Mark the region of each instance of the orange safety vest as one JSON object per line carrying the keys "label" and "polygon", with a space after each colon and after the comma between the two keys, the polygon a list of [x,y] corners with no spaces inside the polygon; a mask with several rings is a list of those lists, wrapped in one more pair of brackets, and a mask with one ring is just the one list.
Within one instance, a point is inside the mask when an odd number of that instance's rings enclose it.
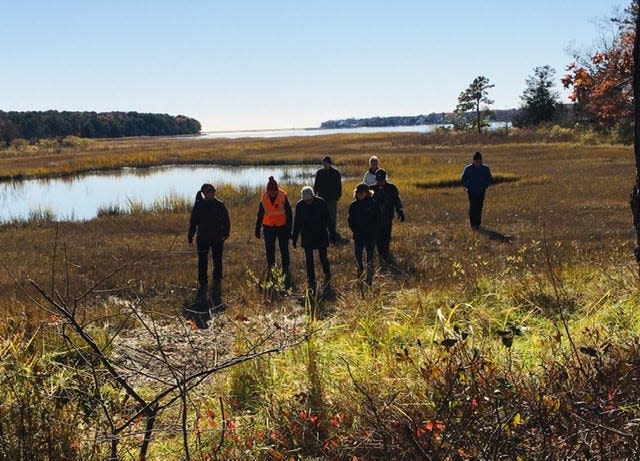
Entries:
{"label": "orange safety vest", "polygon": [[267,192],[263,192],[261,199],[265,212],[263,217],[262,224],[271,227],[280,227],[286,225],[286,214],[284,205],[286,198],[286,192],[279,190],[273,203]]}

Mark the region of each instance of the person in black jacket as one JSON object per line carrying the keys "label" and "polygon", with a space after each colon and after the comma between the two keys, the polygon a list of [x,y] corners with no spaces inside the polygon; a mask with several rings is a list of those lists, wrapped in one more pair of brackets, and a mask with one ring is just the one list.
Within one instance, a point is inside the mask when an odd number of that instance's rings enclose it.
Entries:
{"label": "person in black jacket", "polygon": [[394,211],[397,213],[399,221],[404,223],[405,217],[402,204],[397,187],[393,184],[386,181],[386,171],[379,168],[376,172],[376,185],[372,186],[373,194],[373,200],[380,211],[380,216],[376,246],[380,260],[381,267],[385,269],[389,267],[391,263],[390,256],[390,245]]}
{"label": "person in black jacket", "polygon": [[313,190],[316,196],[321,197],[326,203],[333,221],[337,230],[337,203],[341,197],[342,193],[341,173],[333,166],[332,160],[329,156],[325,156],[322,161],[323,167],[316,172]]}
{"label": "person in black jacket", "polygon": [[213,263],[213,281],[211,293],[211,299],[216,307],[222,307],[221,280],[223,276],[222,258],[224,242],[230,235],[230,223],[228,211],[224,203],[215,197],[216,188],[208,183],[202,186],[191,213],[190,224],[188,232],[188,244],[193,245],[193,238],[197,231],[198,271],[198,279],[200,287],[199,294],[206,294],[208,283],[208,254],[211,249]]}
{"label": "person in black jacket", "polygon": [[348,223],[353,235],[355,256],[357,268],[358,279],[361,280],[364,271],[363,258],[363,253],[366,248],[367,260],[367,268],[366,283],[371,287],[374,268],[374,252],[380,218],[379,210],[372,198],[370,188],[364,183],[359,184],[354,192],[355,200],[351,204],[348,211]]}
{"label": "person in black jacket", "polygon": [[296,248],[298,237],[301,236],[301,244],[305,251],[306,267],[309,293],[313,296],[316,292],[316,281],[314,265],[314,250],[318,251],[325,279],[325,286],[328,287],[331,279],[330,264],[328,259],[327,250],[330,238],[334,243],[336,238],[335,231],[335,224],[331,217],[326,203],[322,198],[315,196],[311,187],[306,186],[301,189],[302,199],[296,205],[292,235],[293,247]]}

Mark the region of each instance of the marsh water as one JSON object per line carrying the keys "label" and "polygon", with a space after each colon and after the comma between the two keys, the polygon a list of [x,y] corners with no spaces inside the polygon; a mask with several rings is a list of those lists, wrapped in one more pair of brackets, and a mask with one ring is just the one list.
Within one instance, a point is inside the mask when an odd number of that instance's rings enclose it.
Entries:
{"label": "marsh water", "polygon": [[47,216],[59,221],[64,220],[80,221],[95,218],[100,210],[128,210],[134,207],[150,208],[165,201],[178,200],[192,201],[201,185],[206,182],[213,183],[216,187],[224,185],[255,188],[265,186],[269,176],[273,176],[280,184],[311,183],[318,165],[266,166],[246,166],[238,167],[207,165],[171,165],[146,168],[125,168],[117,171],[89,173],[70,177],[0,182],[0,222],[21,221]]}

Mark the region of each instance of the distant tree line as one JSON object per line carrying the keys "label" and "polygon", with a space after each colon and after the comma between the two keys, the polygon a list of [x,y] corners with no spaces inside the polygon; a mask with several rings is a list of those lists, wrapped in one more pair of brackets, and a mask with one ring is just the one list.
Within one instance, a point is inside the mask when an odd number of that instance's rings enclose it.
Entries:
{"label": "distant tree line", "polygon": [[197,134],[201,131],[201,125],[197,120],[182,115],[174,116],[163,114],[128,112],[86,112],[54,111],[49,111],[5,112],[0,110],[0,141],[8,144],[15,139],[22,138],[29,140],[70,136],[70,135],[89,138],[111,138],[133,136],[163,136]]}
{"label": "distant tree line", "polygon": [[[440,113],[431,113],[427,115],[407,116],[396,116],[361,118],[352,118],[337,120],[331,120],[322,122],[320,128],[325,129],[345,128],[368,127],[408,126],[435,124],[445,124],[452,123],[453,113],[442,112]],[[510,109],[506,110],[497,110],[492,113],[490,121],[505,122],[511,121],[514,116],[521,110],[518,109]]]}

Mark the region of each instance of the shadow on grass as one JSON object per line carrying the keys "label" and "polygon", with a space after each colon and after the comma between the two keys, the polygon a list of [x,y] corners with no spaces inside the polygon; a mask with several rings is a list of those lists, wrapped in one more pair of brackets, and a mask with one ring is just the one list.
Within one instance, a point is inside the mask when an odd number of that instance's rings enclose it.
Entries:
{"label": "shadow on grass", "polygon": [[194,323],[198,329],[204,329],[208,328],[208,322],[211,318],[210,310],[211,304],[209,300],[207,299],[206,294],[198,293],[198,294],[195,300],[185,300],[183,307],[183,316],[188,320],[194,322]]}
{"label": "shadow on grass", "polygon": [[499,232],[481,227],[477,232],[491,240],[502,242],[506,242],[507,243],[515,241],[515,236],[511,236],[505,235]]}

